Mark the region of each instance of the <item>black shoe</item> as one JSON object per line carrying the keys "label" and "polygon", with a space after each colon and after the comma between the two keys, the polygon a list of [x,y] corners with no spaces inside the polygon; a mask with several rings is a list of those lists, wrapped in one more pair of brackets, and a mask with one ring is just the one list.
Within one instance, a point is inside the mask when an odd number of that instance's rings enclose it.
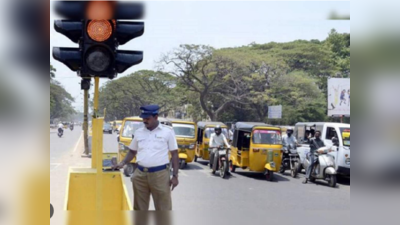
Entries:
{"label": "black shoe", "polygon": [[301,183],[306,184],[308,183],[308,179],[307,178]]}

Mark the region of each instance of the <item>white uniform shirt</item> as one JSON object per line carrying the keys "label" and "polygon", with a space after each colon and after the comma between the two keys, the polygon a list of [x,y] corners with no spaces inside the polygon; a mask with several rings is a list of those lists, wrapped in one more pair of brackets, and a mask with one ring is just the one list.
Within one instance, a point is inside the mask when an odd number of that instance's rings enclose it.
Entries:
{"label": "white uniform shirt", "polygon": [[283,144],[286,148],[287,147],[291,144],[294,146],[296,146],[297,142],[297,140],[295,136],[294,135],[290,135],[292,136],[290,137],[286,135],[286,136],[283,137],[282,142],[283,140]]}
{"label": "white uniform shirt", "polygon": [[212,147],[224,146],[224,143],[229,149],[230,147],[230,146],[224,134],[221,133],[219,136],[214,133],[212,133],[210,139],[209,146]]}
{"label": "white uniform shirt", "polygon": [[149,130],[145,127],[139,128],[134,134],[134,138],[131,143],[129,147],[132,150],[137,151],[136,160],[137,158],[137,163],[141,166],[149,168],[150,167],[154,167],[169,164],[169,151],[173,151],[178,149],[177,143],[173,129],[167,127],[159,123],[159,126],[152,131]]}
{"label": "white uniform shirt", "polygon": [[63,128],[64,125],[61,123],[59,123],[58,126],[58,128]]}

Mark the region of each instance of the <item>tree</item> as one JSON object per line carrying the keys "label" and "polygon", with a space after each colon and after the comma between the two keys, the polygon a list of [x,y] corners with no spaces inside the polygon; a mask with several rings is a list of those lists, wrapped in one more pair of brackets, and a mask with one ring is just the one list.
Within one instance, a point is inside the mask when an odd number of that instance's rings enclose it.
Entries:
{"label": "tree", "polygon": [[[198,94],[200,105],[203,111],[214,121],[218,119],[218,115],[230,105],[234,103],[242,103],[249,93],[245,92],[241,85],[241,81],[236,79],[232,79],[237,67],[236,62],[228,58],[217,55],[213,55],[214,49],[208,46],[200,45],[181,45],[180,47],[162,57],[160,61],[160,68],[176,77],[180,82],[186,86],[187,90]],[[229,86],[223,84],[227,81],[231,81]]]}
{"label": "tree", "polygon": [[71,105],[71,104],[74,100],[74,98],[56,81],[51,81],[50,84],[50,118],[51,120],[57,118],[63,119],[67,119],[74,114],[75,114],[75,111]]}
{"label": "tree", "polygon": [[108,82],[100,89],[99,100],[99,108],[102,109],[107,108],[106,120],[122,119],[129,116],[140,115],[140,106],[151,104],[158,104],[161,108],[160,114],[166,113],[174,108],[181,103],[181,96],[183,95],[175,90],[176,84],[174,77],[166,73],[147,70],[141,70],[130,75]]}
{"label": "tree", "polygon": [[55,74],[56,70],[50,63],[50,79],[51,81],[54,77],[55,79]]}

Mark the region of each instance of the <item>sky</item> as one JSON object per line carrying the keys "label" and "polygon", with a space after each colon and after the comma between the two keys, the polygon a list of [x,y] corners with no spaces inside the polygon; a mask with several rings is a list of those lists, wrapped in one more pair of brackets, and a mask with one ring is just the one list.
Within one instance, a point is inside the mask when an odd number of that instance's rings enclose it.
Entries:
{"label": "sky", "polygon": [[[260,1],[146,1],[145,34],[119,47],[119,49],[144,51],[144,59],[142,63],[127,70],[123,74],[119,74],[117,79],[142,69],[155,69],[156,65],[162,54],[167,53],[182,44],[200,44],[209,45],[215,48],[235,47],[247,45],[253,42],[261,44],[271,42],[288,42],[300,39],[307,40],[315,39],[324,40],[332,28],[341,33],[350,33],[350,21],[332,20],[327,20],[328,15],[333,11],[343,15],[350,15],[350,1],[345,1]],[[61,34],[56,32],[53,27],[54,20],[61,19],[51,9],[50,18],[50,63],[57,69],[56,78],[62,85],[75,99],[74,107],[79,111],[83,111],[83,100],[80,88],[80,78],[61,63],[53,59],[51,51],[53,47],[77,47],[77,45]],[[109,79],[102,79],[100,85],[104,84]]]}

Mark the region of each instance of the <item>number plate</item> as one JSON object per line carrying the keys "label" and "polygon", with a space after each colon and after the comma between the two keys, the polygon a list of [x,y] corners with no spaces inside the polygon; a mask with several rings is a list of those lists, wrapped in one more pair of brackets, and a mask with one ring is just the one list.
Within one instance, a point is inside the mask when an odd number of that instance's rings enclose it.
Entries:
{"label": "number plate", "polygon": [[226,150],[219,150],[219,155],[225,155],[226,154]]}

